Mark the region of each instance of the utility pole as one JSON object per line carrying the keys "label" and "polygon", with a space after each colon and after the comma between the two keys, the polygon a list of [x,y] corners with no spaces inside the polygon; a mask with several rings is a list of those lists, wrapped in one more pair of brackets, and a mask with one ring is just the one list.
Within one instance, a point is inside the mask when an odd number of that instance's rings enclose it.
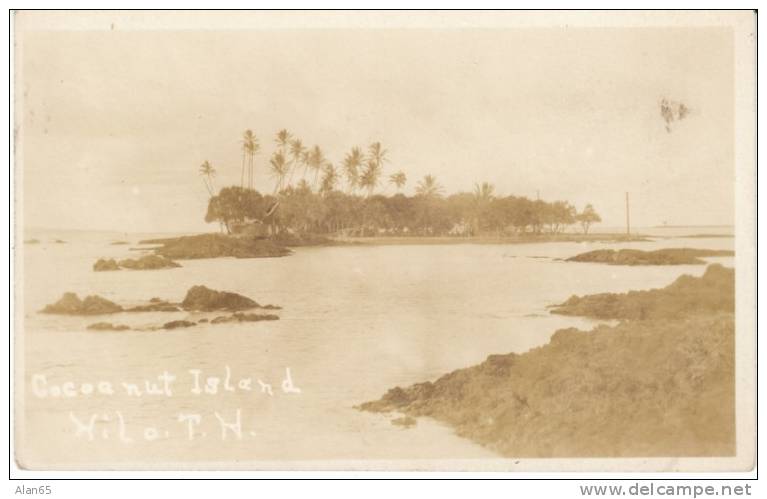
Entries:
{"label": "utility pole", "polygon": [[625,193],[626,213],[626,233],[628,237],[630,234],[630,220],[629,199],[629,193],[627,192]]}

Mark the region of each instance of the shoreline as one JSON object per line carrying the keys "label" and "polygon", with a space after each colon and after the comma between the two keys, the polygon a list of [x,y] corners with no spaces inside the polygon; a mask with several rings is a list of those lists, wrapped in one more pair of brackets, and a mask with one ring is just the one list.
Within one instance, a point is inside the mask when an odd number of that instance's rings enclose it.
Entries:
{"label": "shoreline", "polygon": [[[701,278],[683,275],[665,288],[572,297],[553,313],[620,321],[612,326],[602,322],[588,331],[572,328],[555,330],[546,344],[522,353],[490,354],[484,362],[449,372],[434,380],[389,389],[381,398],[356,405],[358,410],[391,415],[397,421],[407,417],[410,426],[417,424],[417,418],[426,417],[450,426],[456,434],[508,457],[560,458],[565,457],[661,457],[667,455],[696,457],[735,455],[734,386],[734,269],[712,263]],[[593,430],[596,421],[600,431]]]}
{"label": "shoreline", "polygon": [[[610,243],[633,242],[650,242],[655,239],[651,236],[639,234],[628,236],[624,234],[606,234],[568,234],[528,236],[472,236],[468,237],[456,236],[383,236],[361,237],[342,237],[330,238],[335,242],[344,244],[361,245],[436,245],[459,244],[521,244],[579,242],[606,242]],[[335,244],[326,244],[330,246]]]}

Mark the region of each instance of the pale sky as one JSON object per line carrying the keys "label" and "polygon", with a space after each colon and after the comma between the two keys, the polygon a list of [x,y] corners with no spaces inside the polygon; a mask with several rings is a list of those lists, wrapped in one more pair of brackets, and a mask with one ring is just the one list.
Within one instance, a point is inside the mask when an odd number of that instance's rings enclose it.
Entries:
{"label": "pale sky", "polygon": [[[530,29],[373,30],[169,31],[66,31],[28,32],[22,35],[22,74],[17,89],[22,104],[23,178],[23,211],[26,226],[129,231],[183,231],[218,230],[203,221],[208,196],[196,169],[206,159],[219,171],[216,186],[240,183],[240,136],[247,127],[255,131],[263,146],[256,165],[257,188],[271,191],[274,184],[266,169],[277,129],[286,128],[309,145],[319,144],[337,165],[351,147],[380,140],[390,153],[385,174],[404,169],[409,179],[405,192],[412,193],[418,179],[429,173],[435,175],[448,193],[472,189],[475,182],[491,181],[499,194],[568,200],[580,208],[592,202],[607,226],[624,223],[624,191],[632,195],[632,226],[734,223],[733,48],[731,31],[718,28]],[[667,132],[659,111],[662,98],[685,103],[692,113]]]}

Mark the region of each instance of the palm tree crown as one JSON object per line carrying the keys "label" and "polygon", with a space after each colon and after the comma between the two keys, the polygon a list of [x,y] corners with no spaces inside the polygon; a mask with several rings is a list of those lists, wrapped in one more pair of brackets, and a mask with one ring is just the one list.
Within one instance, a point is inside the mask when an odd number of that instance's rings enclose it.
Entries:
{"label": "palm tree crown", "polygon": [[335,190],[336,184],[338,183],[339,177],[337,170],[333,164],[327,162],[323,168],[323,178],[322,176],[320,191],[326,193]]}
{"label": "palm tree crown", "polygon": [[287,176],[289,168],[284,155],[281,151],[276,151],[270,159],[270,167],[272,175],[277,179],[277,183],[275,187],[275,192],[282,190],[285,177]]}
{"label": "palm tree crown", "polygon": [[443,187],[439,184],[434,176],[430,174],[428,174],[419,182],[416,188],[416,194],[427,197],[440,197],[443,191]]}
{"label": "palm tree crown", "polygon": [[493,199],[495,194],[495,187],[491,184],[487,182],[483,182],[482,184],[475,184],[474,194],[476,201],[489,201]]}
{"label": "palm tree crown", "polygon": [[359,186],[360,176],[359,168],[364,161],[364,156],[359,147],[354,147],[346,156],[343,161],[344,172],[350,191],[354,191]]}
{"label": "palm tree crown", "polygon": [[281,149],[285,149],[289,145],[291,138],[291,134],[285,129],[281,129],[276,135],[275,141]]}
{"label": "palm tree crown", "polygon": [[404,186],[407,180],[406,174],[402,171],[399,171],[389,176],[389,182],[395,185],[398,191]]}
{"label": "palm tree crown", "polygon": [[210,195],[213,196],[214,188],[213,183],[213,179],[216,175],[216,171],[214,167],[209,163],[206,159],[199,168],[199,172],[202,177],[203,175],[203,181]]}
{"label": "palm tree crown", "polygon": [[381,174],[381,168],[380,163],[369,157],[365,169],[360,177],[359,186],[368,190],[368,196],[370,196],[378,184]]}
{"label": "palm tree crown", "polygon": [[252,130],[248,129],[243,134],[242,148],[243,150],[243,168],[241,180],[241,186],[244,187],[245,167],[246,159],[248,166],[248,188],[253,188],[253,182],[254,178],[253,171],[254,156],[259,152],[260,148],[259,142]]}

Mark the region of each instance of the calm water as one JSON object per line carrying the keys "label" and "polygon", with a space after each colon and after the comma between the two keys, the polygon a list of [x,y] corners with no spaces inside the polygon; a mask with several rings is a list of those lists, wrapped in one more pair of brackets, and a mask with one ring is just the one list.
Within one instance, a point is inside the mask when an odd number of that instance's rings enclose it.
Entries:
{"label": "calm water", "polygon": [[[568,243],[508,245],[366,246],[297,249],[292,257],[276,259],[226,259],[182,261],[183,268],[157,271],[92,272],[91,266],[98,257],[138,256],[128,247],[108,244],[123,237],[101,233],[38,233],[41,244],[23,246],[23,341],[18,341],[25,376],[21,406],[25,415],[20,437],[26,440],[21,458],[28,466],[140,465],[175,462],[203,463],[370,459],[465,459],[495,457],[491,452],[453,434],[449,428],[424,419],[408,430],[391,424],[392,416],[361,413],[352,406],[381,396],[389,388],[435,378],[451,370],[479,363],[492,353],[522,352],[541,345],[560,327],[593,327],[589,320],[548,315],[546,307],[577,294],[663,287],[683,273],[701,275],[704,266],[654,267],[620,267],[562,262],[555,260],[608,245]],[[203,314],[173,313],[120,314],[89,318],[43,315],[36,312],[66,291],[100,295],[124,305],[143,302],[154,296],[180,302],[188,288],[196,284],[241,293],[260,302],[282,305],[279,322],[207,325],[172,331],[88,332],[86,325],[103,320],[147,328],[175,319],[202,318]],[[111,383],[115,393],[42,398],[33,393],[32,375],[44,375],[49,388],[64,383]],[[652,242],[609,246],[647,249],[666,247],[733,248],[731,238],[665,238]],[[232,388],[243,378],[251,378],[252,389],[195,394],[192,370],[200,370],[200,377],[225,377],[228,366]],[[128,396],[120,383],[156,382],[164,370],[177,378],[171,383],[172,395]],[[93,418],[93,440],[75,436],[76,426],[70,416],[85,424]],[[241,439],[228,429],[224,439],[217,415],[226,423],[234,423],[239,409]],[[188,419],[179,423],[179,413],[201,417],[189,441]],[[284,393],[281,387],[288,367],[297,393]],[[273,397],[261,391],[258,380],[272,385]],[[710,260],[732,265],[731,257]],[[65,239],[67,244],[52,244],[54,238]],[[126,236],[133,244],[142,236]]]}

